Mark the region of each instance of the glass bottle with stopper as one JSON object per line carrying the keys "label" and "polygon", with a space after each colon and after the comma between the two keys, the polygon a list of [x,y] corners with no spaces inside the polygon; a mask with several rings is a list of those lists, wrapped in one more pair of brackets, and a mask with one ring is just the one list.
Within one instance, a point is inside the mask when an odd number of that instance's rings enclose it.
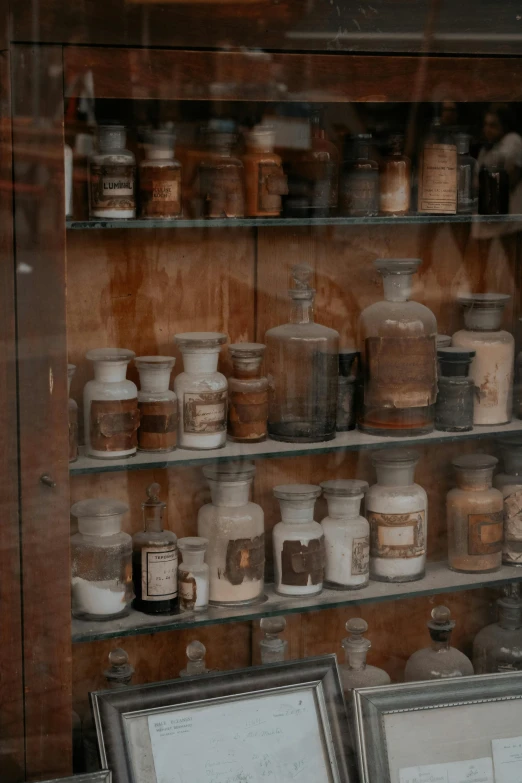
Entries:
{"label": "glass bottle with stopper", "polygon": [[363,636],[368,630],[368,623],[363,618],[352,618],[346,622],[346,629],[350,635],[342,640],[342,646],[345,652],[345,663],[339,665],[341,681],[345,696],[349,697],[354,688],[384,685],[390,684],[391,680],[386,671],[366,663],[367,654],[371,646],[371,641]]}
{"label": "glass bottle with stopper", "polygon": [[285,325],[272,328],[266,332],[266,369],[270,387],[268,417],[268,433],[272,439],[289,442],[319,442],[333,439],[335,435],[338,385],[338,347],[339,335],[335,330],[313,323],[313,304],[316,290],[311,287],[312,270],[303,264],[292,267],[292,288],[288,291],[292,302],[290,322]]}
{"label": "glass bottle with stopper", "polygon": [[504,472],[495,475],[493,482],[494,487],[502,493],[504,508],[504,536],[502,562],[507,565],[522,566],[522,437],[506,437],[498,439],[504,464]]}
{"label": "glass bottle with stopper", "polygon": [[385,301],[375,303],[364,309],[359,320],[360,343],[364,376],[364,389],[362,409],[359,414],[359,428],[374,435],[404,437],[425,434],[433,430],[434,412],[437,390],[436,342],[437,326],[434,314],[424,305],[410,300],[412,277],[422,262],[418,259],[378,259],[374,265],[383,277]]}
{"label": "glass bottle with stopper", "polygon": [[404,677],[406,682],[458,677],[473,675],[474,671],[471,661],[461,652],[450,645],[451,635],[456,623],[451,618],[451,611],[446,606],[436,606],[431,613],[431,618],[427,624],[432,642],[431,647],[419,650],[412,654],[407,662]]}
{"label": "glass bottle with stopper", "polygon": [[260,645],[261,663],[264,664],[280,662],[284,661],[287,653],[288,646],[288,642],[280,637],[280,634],[284,633],[286,626],[286,621],[284,617],[267,617],[260,620],[260,628],[264,635],[259,644]]}
{"label": "glass bottle with stopper", "polygon": [[320,482],[328,505],[328,516],[320,522],[324,532],[326,557],[325,586],[336,589],[360,589],[369,583],[370,528],[369,523],[360,513],[361,501],[368,490],[367,481],[341,479]]}
{"label": "glass bottle with stopper", "polygon": [[187,677],[208,674],[211,670],[206,667],[206,662],[205,658],[206,654],[206,647],[200,642],[196,640],[188,643],[186,650],[187,662],[186,667],[180,671],[180,677]]}
{"label": "glass bottle with stopper", "polygon": [[178,560],[177,537],[173,532],[163,529],[163,516],[167,505],[159,499],[160,484],[154,483],[147,487],[147,498],[142,504],[144,531],[136,533],[133,537],[133,576],[136,596],[133,608],[148,614],[168,614],[176,611],[178,590],[177,579]]}
{"label": "glass bottle with stopper", "polygon": [[504,588],[505,595],[496,601],[498,609],[498,621],[480,630],[473,641],[473,663],[476,674],[518,671],[522,670],[522,599],[519,583],[512,583]]}
{"label": "glass bottle with stopper", "polygon": [[229,346],[229,351],[233,364],[233,374],[228,380],[229,407],[228,412],[228,438],[235,442],[253,443],[260,442],[266,439],[267,433],[268,398],[268,380],[259,373],[265,350],[265,345],[258,343],[245,343],[234,344]]}

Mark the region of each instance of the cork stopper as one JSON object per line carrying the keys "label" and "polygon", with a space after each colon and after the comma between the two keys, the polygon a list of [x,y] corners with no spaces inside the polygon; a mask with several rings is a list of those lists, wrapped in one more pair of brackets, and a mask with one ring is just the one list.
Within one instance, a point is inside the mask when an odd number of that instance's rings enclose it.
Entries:
{"label": "cork stopper", "polygon": [[130,664],[128,654],[121,648],[116,648],[110,652],[108,657],[109,663],[109,668],[104,671],[104,675],[110,688],[117,688],[124,687],[130,684],[135,669]]}
{"label": "cork stopper", "polygon": [[194,640],[187,645],[186,649],[187,663],[186,668],[180,672],[180,677],[186,677],[196,675],[206,674],[209,671],[206,667],[206,662],[205,658],[206,654],[206,647],[201,642]]}

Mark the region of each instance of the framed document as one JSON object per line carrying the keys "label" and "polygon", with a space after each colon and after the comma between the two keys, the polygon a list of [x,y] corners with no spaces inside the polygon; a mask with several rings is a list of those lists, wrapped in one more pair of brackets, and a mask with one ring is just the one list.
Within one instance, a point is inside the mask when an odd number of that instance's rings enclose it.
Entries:
{"label": "framed document", "polygon": [[522,783],[522,672],[474,676],[356,689],[354,695],[357,729],[357,743],[361,783],[499,783]]}
{"label": "framed document", "polygon": [[349,755],[348,726],[335,655],[320,657],[126,688],[92,693],[92,699],[102,765],[112,770],[114,783],[263,783],[284,783],[296,780],[300,783],[355,783],[354,766]]}
{"label": "framed document", "polygon": [[112,779],[111,773],[108,769],[96,772],[76,775],[45,781],[41,781],[41,783],[111,783]]}

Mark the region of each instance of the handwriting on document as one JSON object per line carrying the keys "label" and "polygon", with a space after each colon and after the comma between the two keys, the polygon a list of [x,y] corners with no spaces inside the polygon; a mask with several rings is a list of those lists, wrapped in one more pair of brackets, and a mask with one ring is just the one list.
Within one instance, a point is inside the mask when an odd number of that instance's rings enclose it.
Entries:
{"label": "handwriting on document", "polygon": [[330,763],[323,746],[322,735],[313,690],[304,689],[235,700],[224,700],[215,704],[207,702],[204,706],[188,707],[147,716],[157,783],[332,783]]}
{"label": "handwriting on document", "polygon": [[492,747],[495,776],[495,783],[522,783],[522,736],[512,738],[492,740]]}
{"label": "handwriting on document", "polygon": [[400,770],[400,783],[495,783],[493,772],[493,763],[491,757],[471,760],[405,768]]}

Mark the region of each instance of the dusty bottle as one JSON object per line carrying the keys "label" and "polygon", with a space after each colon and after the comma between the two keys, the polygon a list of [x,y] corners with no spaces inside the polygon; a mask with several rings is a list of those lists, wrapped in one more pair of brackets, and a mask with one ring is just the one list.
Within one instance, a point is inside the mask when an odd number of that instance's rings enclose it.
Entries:
{"label": "dusty bottle", "polygon": [[[69,397],[68,402],[69,443],[69,462],[73,462],[77,460],[78,456],[78,406],[75,400]],[[75,364],[68,364],[68,394],[70,395],[71,384],[76,368]]]}
{"label": "dusty bottle", "polygon": [[502,493],[492,487],[492,479],[493,471],[498,461],[495,457],[483,454],[470,454],[453,459],[452,463],[456,471],[457,487],[449,491],[447,497],[447,513],[449,556],[449,567],[453,570],[468,573],[481,572],[486,573],[498,570],[502,562],[503,530],[503,500]]}
{"label": "dusty bottle", "polygon": [[164,219],[180,217],[182,212],[181,193],[181,163],[174,158],[174,146],[175,136],[170,130],[149,130],[146,136],[145,152],[146,158],[139,164],[141,216],[148,219]]}
{"label": "dusty bottle", "polygon": [[509,176],[501,160],[497,160],[481,166],[479,173],[479,182],[478,213],[484,215],[496,215],[509,214],[509,199],[510,193]]}
{"label": "dusty bottle", "polygon": [[361,429],[372,434],[398,437],[425,434],[433,431],[434,411],[437,389],[436,344],[437,326],[434,314],[424,305],[410,300],[412,277],[422,261],[416,259],[379,259],[374,263],[383,278],[385,301],[375,303],[364,309],[360,316],[359,329],[364,378],[364,399],[358,422]]}
{"label": "dusty bottle", "polygon": [[372,138],[371,134],[359,134],[352,139],[351,150],[348,155],[348,159],[343,166],[343,170],[340,181],[339,205],[340,213],[347,216],[368,216],[377,215],[379,210],[379,167],[376,161],[370,157]]}
{"label": "dusty bottle", "polygon": [[90,161],[89,172],[90,216],[99,218],[112,219],[123,219],[134,218],[136,214],[135,193],[135,178],[136,172],[135,157],[133,153],[125,149],[126,137],[125,127],[120,125],[100,126],[98,133],[98,150],[92,156]]}
{"label": "dusty bottle", "polygon": [[411,203],[411,160],[403,154],[404,136],[400,134],[395,134],[390,137],[389,148],[389,153],[382,162],[380,169],[380,212],[385,215],[404,215],[410,211]]}
{"label": "dusty bottle", "polygon": [[441,125],[439,118],[435,118],[422,150],[419,167],[418,202],[418,209],[419,213],[436,214],[455,214],[457,210],[457,149],[454,137],[449,130]]}
{"label": "dusty bottle", "polygon": [[135,363],[140,376],[140,389],[138,393],[138,405],[140,412],[140,423],[138,433],[138,447],[140,451],[157,452],[169,452],[175,449],[177,440],[178,420],[178,408],[176,394],[169,389],[170,376],[176,358],[167,356],[143,356],[136,358]]}
{"label": "dusty bottle", "polygon": [[372,459],[377,475],[377,483],[371,486],[365,498],[366,513],[370,526],[370,578],[378,581],[405,582],[422,579],[425,573],[428,517],[428,499],[425,490],[414,482],[415,468],[419,460],[418,452],[405,449],[383,449],[373,453]]}
{"label": "dusty bottle", "polygon": [[493,482],[494,487],[502,493],[504,513],[504,537],[502,561],[505,565],[522,566],[522,440],[518,438],[511,438],[507,437],[499,439],[500,447],[503,459],[505,472],[495,475]]}
{"label": "dusty bottle", "polygon": [[229,377],[228,382],[229,405],[228,412],[228,439],[237,442],[261,442],[267,438],[268,394],[268,380],[259,373],[265,349],[264,344],[254,343],[237,343],[229,346],[229,351],[233,364],[233,376]]}
{"label": "dusty bottle", "polygon": [[186,668],[180,671],[180,677],[188,677],[206,674],[212,671],[206,667],[206,662],[205,658],[206,654],[206,647],[200,642],[196,640],[188,643],[186,650],[187,661]]}
{"label": "dusty bottle", "polygon": [[207,130],[206,141],[208,151],[199,165],[198,176],[198,188],[204,216],[210,218],[232,218],[243,217],[245,213],[244,170],[242,161],[233,154],[233,147],[236,141],[236,136],[231,127],[226,121],[222,126],[214,122],[210,124]]}
{"label": "dusty bottle", "polygon": [[342,688],[346,698],[350,700],[352,689],[390,684],[391,680],[386,671],[366,663],[367,654],[371,646],[371,641],[363,636],[368,630],[368,623],[361,618],[352,618],[346,622],[346,629],[350,635],[342,640],[342,646],[345,652],[345,663],[339,665]]}
{"label": "dusty bottle", "polygon": [[244,169],[246,197],[246,215],[254,217],[279,216],[282,206],[282,196],[288,194],[288,188],[286,176],[283,171],[281,157],[274,153],[275,134],[272,127],[265,125],[256,125],[245,137],[246,150],[242,158]]}
{"label": "dusty bottle", "polygon": [[427,624],[432,642],[431,647],[416,651],[407,661],[404,676],[405,682],[450,678],[473,675],[474,671],[471,661],[461,652],[450,645],[451,636],[455,623],[451,618],[450,610],[443,606],[436,606],[431,613],[431,618]]}
{"label": "dusty bottle", "polygon": [[494,293],[462,295],[457,298],[464,309],[465,329],[459,331],[453,335],[452,346],[474,350],[475,355],[469,372],[476,388],[473,424],[478,425],[489,425],[504,424],[511,421],[514,366],[514,338],[510,333],[501,329],[503,310],[510,298],[510,295]]}
{"label": "dusty bottle", "polygon": [[286,621],[284,617],[267,617],[260,620],[260,629],[264,632],[264,636],[259,643],[262,664],[275,663],[284,661],[288,650],[288,642],[279,636],[285,631],[286,625]]}
{"label": "dusty bottle", "polygon": [[519,583],[513,583],[505,588],[505,595],[497,600],[498,616],[497,622],[487,626],[477,633],[473,643],[473,663],[476,674],[522,671],[522,602]]}
{"label": "dusty bottle", "polygon": [[144,531],[133,535],[133,578],[136,597],[133,604],[136,609],[148,614],[168,614],[176,611],[178,591],[177,579],[178,559],[177,538],[174,533],[163,528],[163,516],[167,505],[159,499],[160,485],[153,482],[147,489],[147,498],[142,504]]}
{"label": "dusty bottle", "polygon": [[319,442],[333,439],[335,435],[338,387],[338,332],[313,322],[313,306],[315,291],[311,286],[312,271],[309,267],[297,265],[292,268],[293,287],[289,290],[292,306],[289,323],[269,330],[265,334],[266,350],[266,368],[269,384],[268,430],[271,439],[289,442]]}
{"label": "dusty bottle", "polygon": [[323,481],[321,485],[328,504],[328,515],[320,522],[324,532],[326,557],[325,578],[325,586],[336,589],[359,589],[367,585],[369,579],[370,527],[368,522],[360,513],[361,502],[368,489],[368,483],[360,480],[340,480]]}
{"label": "dusty bottle", "polygon": [[459,432],[469,431],[473,429],[473,422],[475,387],[473,380],[468,377],[469,369],[475,355],[475,351],[461,348],[450,347],[438,349],[437,354],[439,361],[438,392],[435,410],[435,428],[440,431]]}

